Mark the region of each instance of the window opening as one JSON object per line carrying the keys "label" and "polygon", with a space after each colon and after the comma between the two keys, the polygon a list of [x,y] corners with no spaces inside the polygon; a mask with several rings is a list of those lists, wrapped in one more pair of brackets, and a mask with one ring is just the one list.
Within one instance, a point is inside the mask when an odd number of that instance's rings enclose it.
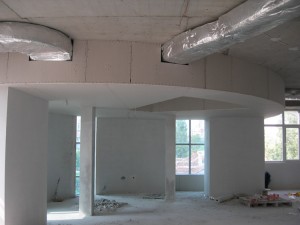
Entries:
{"label": "window opening", "polygon": [[299,111],[285,111],[284,113],[274,117],[269,118],[264,120],[265,126],[265,161],[276,161],[295,160],[299,160],[299,131],[300,127],[299,120]]}
{"label": "window opening", "polygon": [[204,124],[204,120],[176,120],[176,175],[200,174],[204,174],[204,145],[205,147],[204,138],[205,138],[204,131],[205,133]]}
{"label": "window opening", "polygon": [[81,125],[81,117],[79,116],[77,116],[76,121],[76,172],[75,189],[75,195],[78,196],[79,196],[80,192],[80,143]]}

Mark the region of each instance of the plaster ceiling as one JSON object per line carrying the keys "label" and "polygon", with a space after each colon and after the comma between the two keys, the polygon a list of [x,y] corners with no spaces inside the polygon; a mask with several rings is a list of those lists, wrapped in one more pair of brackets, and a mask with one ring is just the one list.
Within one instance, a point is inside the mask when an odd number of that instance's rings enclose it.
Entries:
{"label": "plaster ceiling", "polygon": [[109,40],[121,40],[163,43],[175,35],[195,26],[216,20],[221,15],[246,0],[243,0],[160,0],[88,0],[84,1],[80,0],[58,0],[54,1],[40,0],[0,0],[0,20],[22,20],[52,27],[62,31],[69,35],[74,39],[90,40],[94,39]]}
{"label": "plaster ceiling", "polygon": [[[117,40],[136,41],[156,43],[163,43],[176,35],[190,28],[193,28],[215,20],[220,16],[238,5],[246,1],[244,0],[84,0],[57,0],[53,1],[45,0],[0,0],[0,21],[25,21],[45,25],[59,30],[67,34],[73,39],[88,40]],[[239,44],[232,47],[225,53],[251,61],[268,67],[277,72],[284,78],[287,87],[300,88],[300,19],[282,25],[264,34]],[[145,96],[138,101],[144,101]],[[53,92],[49,93],[48,99]],[[122,106],[123,102],[118,105]]]}

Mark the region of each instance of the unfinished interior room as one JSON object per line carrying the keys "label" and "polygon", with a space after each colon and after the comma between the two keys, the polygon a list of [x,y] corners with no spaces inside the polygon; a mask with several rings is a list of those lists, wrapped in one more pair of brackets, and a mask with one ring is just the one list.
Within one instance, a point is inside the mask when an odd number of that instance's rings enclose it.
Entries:
{"label": "unfinished interior room", "polygon": [[300,0],[39,0],[0,0],[0,225],[187,225],[253,224],[258,225],[300,225],[300,161],[299,157],[300,101]]}

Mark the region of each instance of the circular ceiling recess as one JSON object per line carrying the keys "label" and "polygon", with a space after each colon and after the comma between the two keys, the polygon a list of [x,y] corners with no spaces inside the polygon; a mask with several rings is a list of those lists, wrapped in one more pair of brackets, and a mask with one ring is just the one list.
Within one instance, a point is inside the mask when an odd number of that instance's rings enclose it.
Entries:
{"label": "circular ceiling recess", "polygon": [[70,37],[61,32],[51,28],[44,26],[35,24],[20,22],[0,22],[0,52],[17,52],[28,55],[31,60],[40,61],[62,61],[71,60],[72,56],[72,41]]}

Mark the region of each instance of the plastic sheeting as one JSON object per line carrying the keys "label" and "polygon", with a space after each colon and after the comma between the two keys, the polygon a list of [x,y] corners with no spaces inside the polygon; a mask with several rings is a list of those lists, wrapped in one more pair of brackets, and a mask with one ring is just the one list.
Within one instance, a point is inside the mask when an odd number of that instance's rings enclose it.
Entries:
{"label": "plastic sheeting", "polygon": [[204,25],[180,34],[164,44],[162,47],[162,56],[164,61],[181,64],[186,64],[197,60],[216,52],[219,52],[239,42],[242,42],[250,38],[263,33],[279,25],[300,15],[300,0],[248,0],[248,1],[232,10],[226,14],[222,15],[217,21]]}
{"label": "plastic sheeting", "polygon": [[44,26],[34,24],[19,22],[0,22],[0,52],[17,52],[28,55],[32,60],[53,61],[59,61],[70,60],[72,56],[72,43],[70,38],[61,32]]}

